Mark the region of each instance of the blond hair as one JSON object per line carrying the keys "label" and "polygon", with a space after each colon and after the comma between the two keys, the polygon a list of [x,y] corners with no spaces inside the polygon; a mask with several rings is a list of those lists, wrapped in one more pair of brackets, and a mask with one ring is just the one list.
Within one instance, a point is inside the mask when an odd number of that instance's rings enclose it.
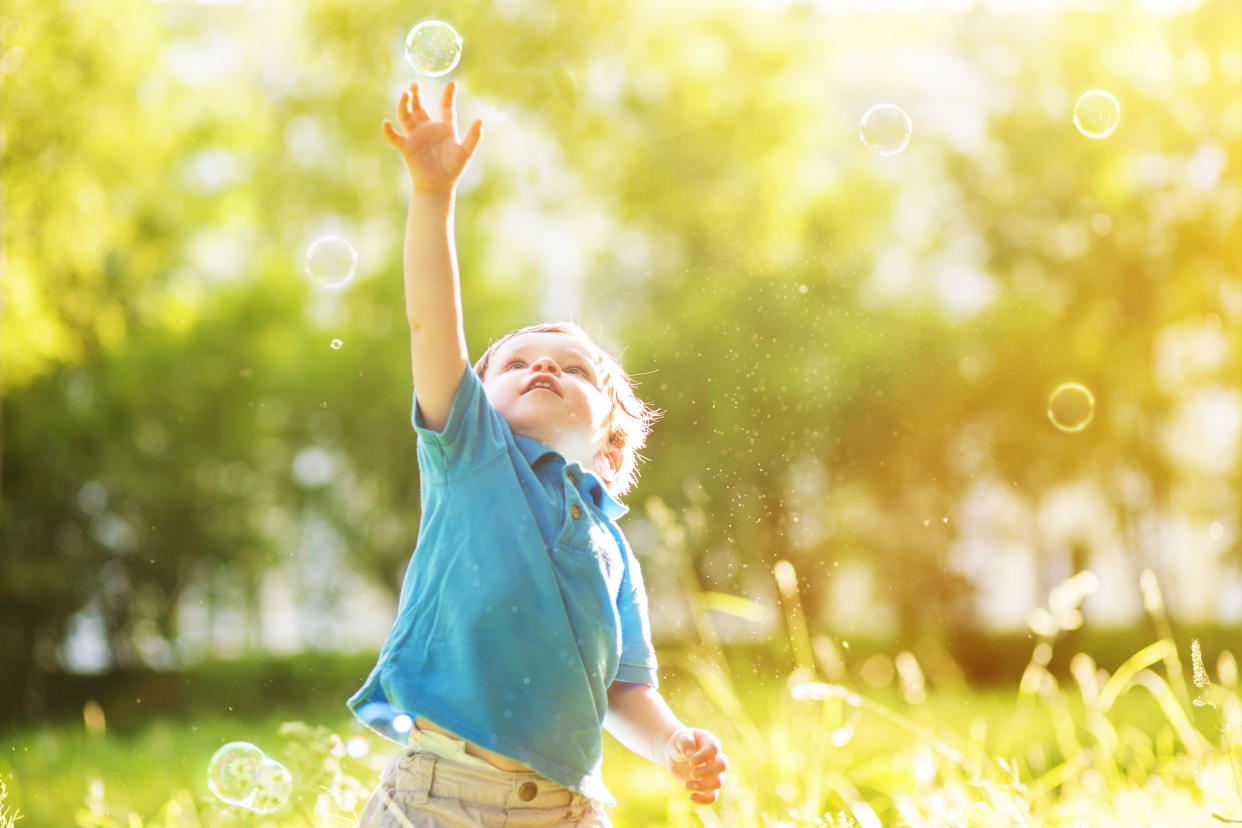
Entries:
{"label": "blond hair", "polygon": [[637,466],[642,457],[638,452],[644,447],[652,425],[662,413],[639,398],[634,390],[635,383],[626,373],[617,359],[596,344],[580,326],[570,322],[557,322],[531,325],[512,332],[491,344],[475,364],[473,369],[480,380],[484,379],[492,357],[501,346],[514,337],[530,333],[558,333],[576,337],[589,345],[602,379],[602,389],[607,395],[611,403],[608,423],[608,446],[620,450],[622,460],[618,468],[604,484],[611,495],[620,496],[632,489],[638,478]]}

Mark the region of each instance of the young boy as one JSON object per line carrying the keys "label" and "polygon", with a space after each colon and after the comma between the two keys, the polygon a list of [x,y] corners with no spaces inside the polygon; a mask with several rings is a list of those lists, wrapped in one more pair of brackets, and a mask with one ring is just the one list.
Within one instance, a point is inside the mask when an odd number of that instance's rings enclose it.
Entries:
{"label": "young boy", "polygon": [[404,159],[412,183],[404,253],[406,310],[410,328],[422,511],[418,543],[403,582],[397,618],[369,679],[348,703],[357,716],[376,730],[410,748],[390,762],[360,821],[362,828],[413,826],[610,826],[603,804],[616,804],[601,778],[603,726],[629,748],[668,769],[700,804],[716,801],[728,761],[712,733],[683,726],[660,697],[639,565],[614,520],[626,511],[615,499],[634,483],[636,459],[654,415],[635,395],[621,367],[572,324],[541,325],[516,331],[493,345],[470,371],[463,328],[453,229],[456,183],[480,142],[483,124],[478,120],[457,140],[453,83],[443,92],[438,122],[421,107],[416,83],[400,97],[396,127],[384,120],[383,134]]}

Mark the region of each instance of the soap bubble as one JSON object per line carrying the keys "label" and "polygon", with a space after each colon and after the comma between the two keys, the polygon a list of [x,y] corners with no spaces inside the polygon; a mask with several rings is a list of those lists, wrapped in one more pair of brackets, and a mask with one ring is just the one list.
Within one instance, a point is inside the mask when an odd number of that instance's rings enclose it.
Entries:
{"label": "soap bubble", "polygon": [[867,110],[862,117],[860,125],[860,138],[868,148],[882,156],[890,156],[901,152],[909,142],[912,130],[911,118],[901,108],[889,103],[880,103]]}
{"label": "soap bubble", "polygon": [[1057,387],[1050,395],[1047,406],[1047,414],[1053,425],[1061,431],[1072,433],[1081,431],[1091,422],[1094,412],[1094,399],[1090,391],[1083,386],[1075,383],[1066,383]]}
{"label": "soap bubble", "polygon": [[292,791],[292,777],[287,768],[279,762],[270,758],[265,758],[264,762],[260,765],[252,798],[246,807],[259,813],[272,813],[286,803]]}
{"label": "soap bubble", "polygon": [[229,743],[217,750],[210,760],[208,768],[208,785],[213,794],[226,803],[246,808],[261,813],[272,813],[288,801],[292,788],[291,774],[281,763],[266,756],[263,751],[251,743],[238,741]]}
{"label": "soap bubble", "polygon": [[305,267],[307,275],[315,282],[326,288],[341,288],[353,277],[358,261],[358,255],[352,244],[341,236],[325,235],[314,241],[308,248],[305,255]]}
{"label": "soap bubble", "polygon": [[330,343],[330,347],[335,350],[339,350],[343,345],[343,341],[338,338],[334,338]]}
{"label": "soap bubble", "polygon": [[221,799],[232,804],[239,804],[252,794],[259,767],[265,757],[262,750],[248,742],[231,742],[220,748],[211,758],[208,769],[208,785],[212,792]]}
{"label": "soap bubble", "polygon": [[438,77],[446,74],[455,68],[459,61],[462,49],[462,39],[452,26],[439,20],[427,20],[420,23],[410,30],[405,41],[405,51],[408,62],[418,73],[428,77]]}
{"label": "soap bubble", "polygon": [[1110,92],[1098,89],[1084,92],[1075,103],[1073,120],[1076,127],[1084,136],[1095,139],[1101,139],[1110,135],[1118,127],[1120,116],[1120,103]]}

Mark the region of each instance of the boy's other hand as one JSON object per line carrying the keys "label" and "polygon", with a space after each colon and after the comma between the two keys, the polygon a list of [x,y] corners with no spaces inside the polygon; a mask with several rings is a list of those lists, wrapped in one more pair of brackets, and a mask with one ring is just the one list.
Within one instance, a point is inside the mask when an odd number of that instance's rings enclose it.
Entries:
{"label": "boy's other hand", "polygon": [[401,95],[397,110],[397,121],[400,131],[386,118],[382,124],[382,132],[391,145],[401,153],[411,177],[415,189],[419,191],[442,193],[451,191],[477,148],[482,135],[482,120],[476,120],[461,141],[457,139],[456,115],[454,103],[455,83],[451,81],[444,90],[440,106],[440,121],[433,121],[420,102],[417,82]]}
{"label": "boy's other hand", "polygon": [[727,756],[723,752],[719,741],[711,732],[693,728],[681,728],[670,737],[665,747],[668,768],[674,777],[684,782],[686,789],[692,791],[691,800],[700,804],[710,804],[716,801],[723,786],[728,762]]}

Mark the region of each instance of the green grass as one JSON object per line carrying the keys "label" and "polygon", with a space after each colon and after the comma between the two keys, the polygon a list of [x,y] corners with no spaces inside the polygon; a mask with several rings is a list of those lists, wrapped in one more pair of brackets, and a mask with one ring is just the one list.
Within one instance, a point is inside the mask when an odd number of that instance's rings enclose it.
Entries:
{"label": "green grass", "polygon": [[[1242,817],[1225,753],[1195,731],[1183,733],[1144,685],[1160,679],[1154,671],[1140,672],[1105,712],[1067,688],[976,692],[961,688],[931,693],[918,705],[905,701],[896,686],[855,693],[842,685],[808,684],[826,697],[805,702],[793,698],[784,680],[740,685],[701,656],[666,681],[665,693],[684,720],[715,730],[726,744],[732,762],[726,797],[711,810],[691,805],[664,771],[606,741],[605,778],[621,803],[612,815],[617,826],[978,825],[1158,825],[1220,825],[1210,812]],[[289,715],[249,717],[237,715],[155,720],[96,736],[77,723],[10,731],[1,742],[0,779],[8,786],[8,808],[21,812],[17,826],[83,826],[347,825],[385,762],[391,747],[340,713],[310,708],[302,718],[314,724],[282,727]],[[221,744],[241,739],[253,742],[289,766],[297,782],[290,804],[270,816],[254,815],[215,801],[205,785],[208,759]],[[367,738],[371,752],[360,760],[345,756],[341,742],[354,736]],[[1211,734],[1211,708],[1183,709]]]}
{"label": "green grass", "polygon": [[[1144,593],[1156,639],[1107,671],[1086,655],[1057,653],[1061,630],[1038,638],[1018,686],[1002,690],[970,690],[955,670],[923,670],[910,653],[898,654],[896,677],[881,678],[840,654],[827,639],[812,640],[800,608],[793,567],[779,563],[774,573],[786,616],[788,643],[767,654],[765,665],[719,646],[710,614],[720,608],[687,575],[685,589],[696,612],[697,644],[661,654],[667,678],[662,691],[682,721],[717,733],[732,761],[723,798],[713,807],[694,806],[667,773],[606,739],[604,776],[620,803],[612,815],[617,828],[860,826],[926,828],[1134,828],[1218,826],[1242,820],[1242,785],[1239,780],[1242,709],[1233,657],[1223,652],[1214,682],[1199,658],[1193,669],[1190,643],[1177,647],[1153,578],[1144,578]],[[26,827],[187,828],[351,825],[394,747],[367,733],[348,717],[326,667],[304,706],[292,706],[243,686],[221,687],[200,712],[143,720],[127,704],[116,728],[88,732],[89,715],[73,723],[12,730],[0,736],[0,827]],[[238,739],[254,743],[289,767],[295,786],[287,804],[268,816],[248,812],[215,800],[206,785],[206,767],[219,746]],[[357,760],[346,755],[345,742],[365,737],[370,752]],[[1048,672],[1053,664],[1066,664],[1073,679]],[[676,550],[679,538],[670,531],[664,546]]]}

